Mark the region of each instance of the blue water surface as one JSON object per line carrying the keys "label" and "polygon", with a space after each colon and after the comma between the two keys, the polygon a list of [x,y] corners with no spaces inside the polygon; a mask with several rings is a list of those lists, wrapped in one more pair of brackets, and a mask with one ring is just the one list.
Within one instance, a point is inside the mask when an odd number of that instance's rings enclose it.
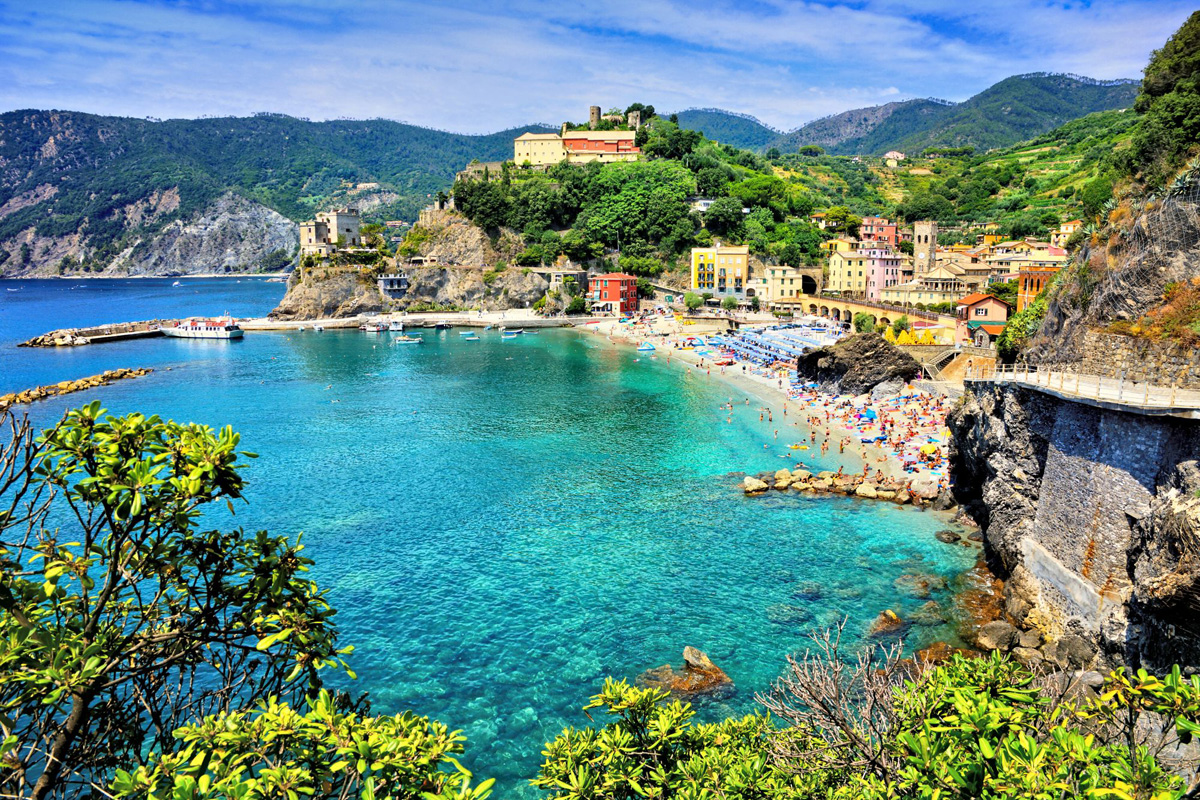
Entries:
{"label": "blue water surface", "polygon": [[[479,342],[462,341],[456,332],[429,333],[421,346],[392,345],[393,335],[350,331],[251,333],[234,343],[155,339],[79,348],[15,349],[15,342],[56,327],[197,313],[265,314],[283,294],[280,284],[214,279],[189,281],[80,281],[0,281],[0,392],[90,375],[112,367],[155,366],[153,375],[30,407],[38,423],[49,423],[72,407],[98,397],[112,413],[139,411],[237,429],[246,448],[261,455],[247,467],[249,504],[238,509],[236,524],[305,536],[317,580],[330,591],[358,679],[336,681],[370,693],[378,712],[410,710],[436,717],[468,734],[466,764],[482,777],[496,777],[501,795],[529,794],[543,743],[567,725],[589,724],[579,709],[609,675],[632,680],[647,667],[680,662],[684,645],[701,647],[736,681],[734,698],[702,707],[705,718],[750,712],[791,651],[804,647],[806,631],[846,617],[853,642],[861,642],[872,619],[887,607],[907,615],[929,600],[898,593],[895,580],[914,571],[952,577],[972,564],[976,551],[935,541],[945,517],[881,503],[777,493],[746,499],[730,473],[780,468],[800,454],[813,466],[837,468],[836,454],[821,462],[785,446],[803,435],[773,402],[774,423],[759,423],[760,400],[719,381],[573,331],[548,331],[506,342],[486,331]],[[954,637],[949,626],[910,629],[908,646]],[[946,592],[934,591],[933,600],[948,606]],[[217,511],[210,524],[232,524]],[[733,415],[718,407],[733,397]]]}

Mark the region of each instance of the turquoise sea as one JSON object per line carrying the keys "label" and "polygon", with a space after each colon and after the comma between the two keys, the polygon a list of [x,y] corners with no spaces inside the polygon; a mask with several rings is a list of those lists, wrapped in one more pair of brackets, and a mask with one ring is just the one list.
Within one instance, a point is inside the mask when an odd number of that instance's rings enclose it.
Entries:
{"label": "turquoise sea", "polygon": [[[466,764],[480,776],[497,777],[500,796],[532,793],[523,781],[537,771],[542,743],[568,725],[589,724],[579,709],[609,675],[632,680],[647,667],[679,662],[686,644],[703,649],[736,681],[736,696],[701,709],[707,718],[754,710],[753,693],[767,689],[789,652],[805,647],[805,631],[849,617],[847,630],[860,642],[871,620],[887,607],[909,614],[929,599],[904,596],[893,584],[901,575],[918,572],[954,577],[973,563],[976,549],[942,544],[932,534],[947,524],[943,516],[843,498],[778,495],[744,498],[732,473],[792,465],[786,445],[802,436],[774,403],[774,424],[759,423],[760,401],[721,382],[572,331],[551,331],[503,342],[491,331],[478,342],[462,342],[456,332],[428,333],[422,346],[391,346],[391,336],[350,331],[255,333],[236,343],[159,339],[68,349],[16,349],[16,342],[55,327],[193,313],[263,315],[281,298],[284,286],[255,280],[214,279],[183,281],[0,281],[0,393],[118,368],[154,366],[153,375],[30,407],[39,424],[97,396],[111,412],[137,411],[238,429],[245,448],[261,455],[248,468],[248,504],[237,509],[237,524],[305,536],[317,579],[331,590],[345,642],[355,645],[356,688],[370,692],[378,712],[414,711],[436,717],[468,734]],[[953,636],[950,626],[909,629],[909,647]],[[718,405],[733,397],[732,424]],[[934,592],[933,599],[948,606],[948,592]],[[816,465],[837,469],[831,456]]]}

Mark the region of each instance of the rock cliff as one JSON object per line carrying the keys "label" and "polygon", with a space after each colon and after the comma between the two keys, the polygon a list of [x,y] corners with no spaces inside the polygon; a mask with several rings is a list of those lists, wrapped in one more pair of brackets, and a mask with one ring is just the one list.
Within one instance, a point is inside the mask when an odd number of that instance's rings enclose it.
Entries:
{"label": "rock cliff", "polygon": [[[69,274],[98,274],[106,277],[135,276],[179,276],[193,274],[277,271],[291,265],[299,246],[298,226],[273,210],[231,192],[221,196],[187,219],[171,219],[181,204],[178,190],[173,188],[119,208],[108,222],[125,229],[124,249],[105,259],[89,248],[90,223],[85,222],[81,229],[64,235],[39,235],[37,227],[30,227],[0,245],[0,277],[48,277]],[[54,197],[51,191],[25,198],[32,205],[42,197]],[[20,210],[20,197],[5,206]],[[83,263],[88,264],[88,273],[80,270]]]}
{"label": "rock cliff", "polygon": [[382,294],[372,276],[355,267],[347,268],[320,267],[310,270],[295,270],[289,278],[287,291],[281,302],[268,316],[275,319],[288,320],[307,320],[348,317],[366,313],[376,313],[393,309],[393,303]]}
{"label": "rock cliff", "polygon": [[950,416],[952,476],[957,498],[982,527],[989,564],[1005,581],[1005,610],[1010,620],[1046,643],[1032,660],[1067,653],[1073,668],[1125,665],[1161,668],[1173,663],[1200,665],[1200,422],[1170,417],[1148,416],[1073,402],[1014,386],[976,384]]}
{"label": "rock cliff", "polygon": [[901,383],[917,378],[921,373],[921,367],[913,358],[879,336],[872,334],[858,334],[849,337],[830,347],[815,349],[798,358],[798,373],[803,380],[820,384],[823,390],[837,393],[858,394],[869,392],[881,384],[894,384],[897,389]]}

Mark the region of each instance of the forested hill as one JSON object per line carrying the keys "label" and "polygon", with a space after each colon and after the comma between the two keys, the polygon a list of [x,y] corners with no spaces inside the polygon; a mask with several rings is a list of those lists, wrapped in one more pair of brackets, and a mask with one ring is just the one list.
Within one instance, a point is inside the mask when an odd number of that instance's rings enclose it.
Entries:
{"label": "forested hill", "polygon": [[697,109],[693,108],[678,112],[676,116],[681,127],[702,132],[709,139],[739,148],[760,151],[767,149],[775,139],[781,136],[782,132],[763,123],[755,117],[719,109]]}
{"label": "forested hill", "polygon": [[766,139],[767,126],[735,114],[713,110],[680,113],[679,120],[686,127],[703,131],[708,137],[764,152],[774,147],[784,153],[796,152],[804,145],[818,145],[834,155],[879,155],[892,149],[915,154],[929,147],[973,147],[979,152],[1009,146],[1048,132],[1069,121],[1095,112],[1131,107],[1139,89],[1136,81],[1104,82],[1060,74],[1035,74],[1009,77],[962,103],[920,99],[851,110],[810,122],[793,131]]}
{"label": "forested hill", "polygon": [[[282,115],[155,121],[60,111],[23,110],[0,114],[0,272],[14,273],[14,256],[30,268],[63,258],[58,252],[84,253],[83,260],[101,265],[177,221],[193,219],[230,190],[295,222],[334,202],[349,199],[375,209],[379,216],[413,217],[430,193],[449,187],[456,172],[473,159],[498,160],[511,157],[513,137],[526,130],[547,130],[536,125],[479,136],[455,134],[384,120],[311,122]],[[353,195],[351,186],[360,183],[378,183],[380,187]],[[78,235],[81,241],[64,248],[62,240]]]}

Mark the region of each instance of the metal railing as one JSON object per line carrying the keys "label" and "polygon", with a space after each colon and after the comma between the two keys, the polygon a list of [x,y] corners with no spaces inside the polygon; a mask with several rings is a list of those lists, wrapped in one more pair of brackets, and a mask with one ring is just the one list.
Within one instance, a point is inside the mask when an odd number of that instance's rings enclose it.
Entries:
{"label": "metal railing", "polygon": [[1113,402],[1132,407],[1150,409],[1200,409],[1200,392],[1172,386],[1168,387],[1128,380],[1123,376],[1115,378],[1072,371],[1060,365],[1056,368],[1046,365],[1036,366],[1023,364],[978,367],[973,365],[967,370],[966,381],[1009,383],[1051,390],[1062,395],[1090,400]]}

